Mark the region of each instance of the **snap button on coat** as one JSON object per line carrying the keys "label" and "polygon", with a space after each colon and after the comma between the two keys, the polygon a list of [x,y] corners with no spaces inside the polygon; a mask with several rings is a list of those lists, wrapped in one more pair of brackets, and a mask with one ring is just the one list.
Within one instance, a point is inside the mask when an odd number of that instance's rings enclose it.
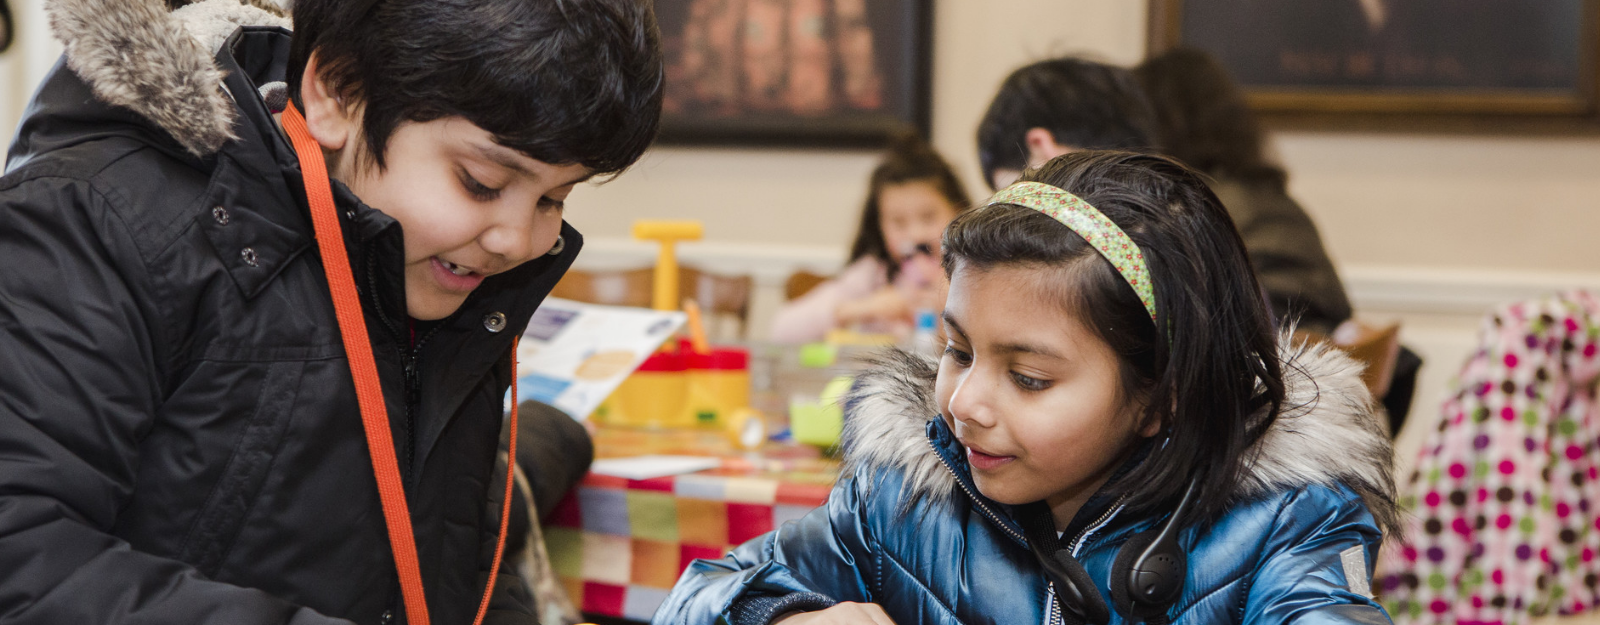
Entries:
{"label": "snap button on coat", "polygon": [[223,206],[217,206],[212,209],[212,215],[217,223],[220,225],[227,225],[230,221],[230,217],[228,211]]}
{"label": "snap button on coat", "polygon": [[498,333],[504,330],[506,326],[506,318],[504,314],[500,312],[495,312],[485,315],[483,321],[484,326],[490,333]]}
{"label": "snap button on coat", "polygon": [[240,255],[244,263],[252,267],[258,266],[258,260],[256,252],[251,247],[246,247],[241,250]]}

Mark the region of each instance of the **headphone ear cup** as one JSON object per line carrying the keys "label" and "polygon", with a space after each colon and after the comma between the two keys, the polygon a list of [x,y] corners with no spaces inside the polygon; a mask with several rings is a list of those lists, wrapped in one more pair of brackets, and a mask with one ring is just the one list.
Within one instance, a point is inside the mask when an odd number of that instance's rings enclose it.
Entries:
{"label": "headphone ear cup", "polygon": [[1143,562],[1139,562],[1140,556],[1159,537],[1160,528],[1134,535],[1120,547],[1112,566],[1110,580],[1113,603],[1118,612],[1131,619],[1147,619],[1162,615],[1170,609],[1181,593],[1187,572],[1187,558],[1180,546],[1173,541],[1159,549]]}
{"label": "headphone ear cup", "polygon": [[1050,568],[1058,576],[1056,592],[1065,609],[1076,613],[1083,621],[1092,625],[1108,624],[1110,620],[1110,611],[1085,567],[1066,550],[1062,549],[1055,552]]}

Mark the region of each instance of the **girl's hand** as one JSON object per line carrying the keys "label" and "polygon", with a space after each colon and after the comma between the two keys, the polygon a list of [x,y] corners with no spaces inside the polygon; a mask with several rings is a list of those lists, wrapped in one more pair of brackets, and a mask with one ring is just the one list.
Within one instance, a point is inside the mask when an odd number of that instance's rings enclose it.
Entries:
{"label": "girl's hand", "polygon": [[820,611],[795,613],[787,616],[782,616],[771,622],[775,624],[780,623],[784,625],[895,625],[879,605],[874,604],[845,602]]}
{"label": "girl's hand", "polygon": [[909,323],[913,320],[912,308],[903,295],[892,287],[884,287],[865,299],[841,303],[835,312],[836,322],[841,327],[860,322],[879,322],[889,324],[897,322]]}

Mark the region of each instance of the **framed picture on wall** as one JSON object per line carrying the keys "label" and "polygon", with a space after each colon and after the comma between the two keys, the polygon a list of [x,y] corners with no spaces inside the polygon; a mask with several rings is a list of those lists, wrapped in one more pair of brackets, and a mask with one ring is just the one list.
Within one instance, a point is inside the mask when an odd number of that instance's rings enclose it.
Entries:
{"label": "framed picture on wall", "polygon": [[1600,39],[1600,0],[1215,0],[1150,0],[1150,53],[1181,45],[1209,51],[1231,70],[1259,111],[1280,117],[1309,116],[1416,120],[1431,117],[1492,123],[1496,120],[1592,119],[1597,110],[1597,43]]}
{"label": "framed picture on wall", "polygon": [[667,71],[661,141],[705,144],[879,146],[894,132],[907,129],[928,133],[932,0],[654,0],[662,33]]}

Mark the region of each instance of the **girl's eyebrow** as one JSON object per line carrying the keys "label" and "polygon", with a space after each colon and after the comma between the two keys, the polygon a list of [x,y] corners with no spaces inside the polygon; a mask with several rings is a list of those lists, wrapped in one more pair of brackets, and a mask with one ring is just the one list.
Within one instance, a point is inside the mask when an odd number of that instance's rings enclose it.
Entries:
{"label": "girl's eyebrow", "polygon": [[955,333],[960,335],[964,339],[968,338],[966,334],[962,329],[959,323],[957,323],[947,308],[941,315],[943,320]]}
{"label": "girl's eyebrow", "polygon": [[1066,358],[1055,351],[1044,346],[1027,343],[1002,343],[995,346],[995,349],[1003,353],[1028,353],[1059,360],[1065,360]]}
{"label": "girl's eyebrow", "polygon": [[[1066,360],[1065,356],[1045,346],[1030,343],[1016,342],[1008,342],[995,345],[994,349],[1002,353],[1028,353],[1059,360]],[[968,338],[958,323],[947,309],[941,316],[947,325],[964,340]]]}

